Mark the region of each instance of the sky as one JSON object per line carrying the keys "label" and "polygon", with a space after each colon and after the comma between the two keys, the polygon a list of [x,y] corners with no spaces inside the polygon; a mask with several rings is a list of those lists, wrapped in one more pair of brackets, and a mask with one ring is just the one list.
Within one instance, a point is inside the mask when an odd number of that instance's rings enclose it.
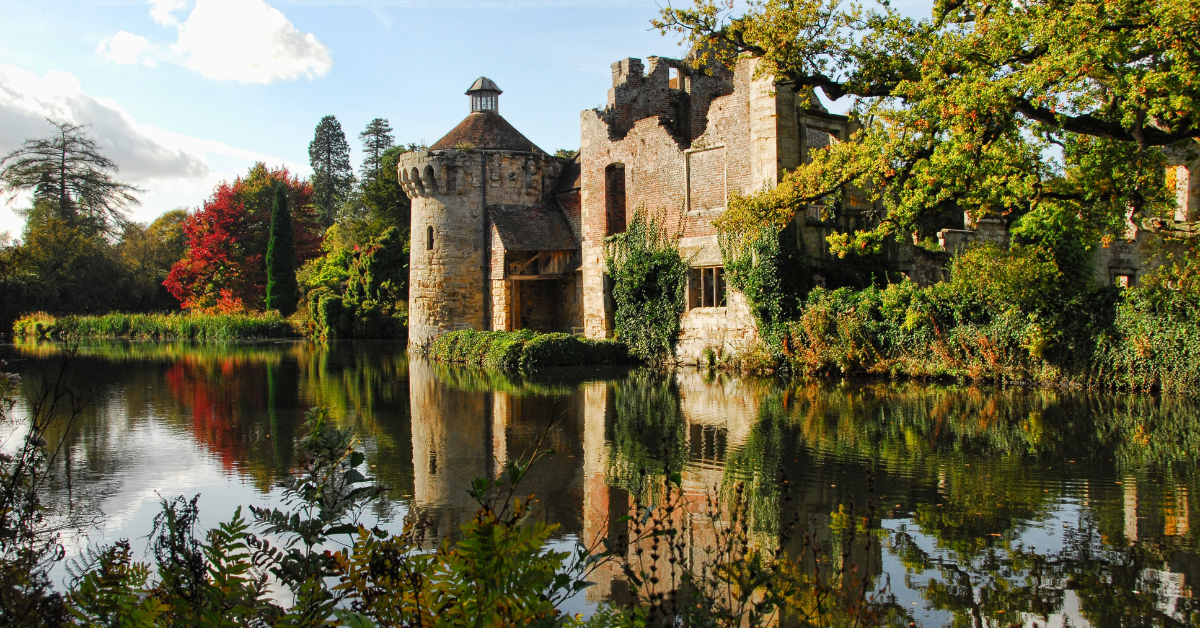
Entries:
{"label": "sky", "polygon": [[[120,168],[118,178],[139,187],[141,203],[130,215],[145,223],[173,208],[198,208],[219,181],[233,179],[257,161],[286,166],[303,177],[309,174],[307,146],[321,117],[335,115],[353,148],[352,163],[361,163],[358,134],[375,116],[389,119],[398,143],[434,143],[470,111],[465,89],[479,76],[491,77],[503,90],[499,112],[543,150],[578,149],[580,111],[604,105],[611,82],[610,64],[626,57],[684,56],[676,35],[660,35],[649,23],[660,11],[656,0],[0,0],[0,157],[27,139],[50,135],[47,119],[84,125]],[[15,210],[27,206],[27,199],[0,199],[0,230],[19,237],[24,222]]]}

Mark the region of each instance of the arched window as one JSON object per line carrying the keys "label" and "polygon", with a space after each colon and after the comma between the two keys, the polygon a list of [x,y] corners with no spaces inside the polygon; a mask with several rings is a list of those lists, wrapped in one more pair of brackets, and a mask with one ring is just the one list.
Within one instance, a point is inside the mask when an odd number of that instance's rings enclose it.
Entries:
{"label": "arched window", "polygon": [[427,250],[432,250],[434,247],[434,231],[432,226],[427,226],[427,233],[426,246]]}

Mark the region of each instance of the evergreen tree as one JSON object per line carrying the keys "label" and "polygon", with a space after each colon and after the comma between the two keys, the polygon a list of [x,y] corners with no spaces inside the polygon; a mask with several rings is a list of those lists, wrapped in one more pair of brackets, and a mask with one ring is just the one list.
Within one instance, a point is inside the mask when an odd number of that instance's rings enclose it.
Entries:
{"label": "evergreen tree", "polygon": [[100,148],[85,132],[84,127],[67,123],[52,123],[57,132],[49,138],[29,140],[0,160],[0,192],[13,200],[19,193],[30,191],[34,193],[35,209],[28,212],[31,219],[39,221],[55,217],[72,227],[80,226],[113,232],[112,226],[127,224],[125,209],[139,202],[135,195],[140,190],[112,178],[118,169],[116,164],[101,153]]}
{"label": "evergreen tree", "polygon": [[298,291],[296,275],[296,258],[290,212],[288,208],[287,189],[282,185],[276,185],[272,210],[270,232],[266,256],[267,273],[266,308],[278,310],[282,316],[289,316],[295,311],[298,300]]}
{"label": "evergreen tree", "polygon": [[359,134],[365,156],[361,169],[361,176],[364,181],[375,180],[378,176],[380,170],[383,166],[383,157],[385,152],[394,145],[393,130],[387,119],[375,118],[368,124],[363,132]]}
{"label": "evergreen tree", "polygon": [[335,219],[337,210],[347,197],[352,189],[354,177],[350,161],[350,148],[340,124],[333,115],[322,117],[315,130],[314,138],[309,146],[310,164],[314,172],[312,179],[314,191],[314,203],[317,207],[322,221],[327,226],[332,225]]}

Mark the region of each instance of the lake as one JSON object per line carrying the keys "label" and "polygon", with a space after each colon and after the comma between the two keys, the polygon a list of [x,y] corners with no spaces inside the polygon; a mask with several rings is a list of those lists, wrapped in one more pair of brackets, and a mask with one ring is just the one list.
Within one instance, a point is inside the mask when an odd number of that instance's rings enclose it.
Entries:
{"label": "lake", "polygon": [[[142,549],[161,498],[199,494],[203,524],[227,520],[238,505],[279,503],[278,483],[291,465],[294,440],[307,408],[326,405],[338,422],[359,431],[370,472],[391,490],[364,515],[366,520],[397,531],[410,511],[427,521],[432,539],[452,538],[475,509],[466,488],[477,477],[494,477],[503,463],[545,450],[519,489],[535,497],[534,516],[558,524],[556,546],[592,543],[613,533],[607,526],[636,501],[653,501],[654,487],[675,476],[690,502],[689,522],[701,518],[705,496],[743,494],[754,543],[804,550],[804,541],[826,556],[849,561],[917,625],[1186,625],[1200,620],[1193,588],[1200,577],[1200,533],[1189,525],[1197,508],[1200,401],[1179,397],[878,381],[831,383],[747,379],[695,370],[561,368],[528,379],[433,363],[406,355],[402,345],[379,342],[199,344],[89,341],[73,357],[67,374],[88,403],[64,437],[49,499],[90,526],[64,537],[69,554],[127,537]],[[8,346],[5,359],[30,392],[64,360],[62,344]],[[569,610],[584,611],[625,591],[620,573],[608,568]],[[845,549],[839,533],[848,517],[869,527],[873,541]],[[691,551],[702,552],[703,535],[693,534]]]}

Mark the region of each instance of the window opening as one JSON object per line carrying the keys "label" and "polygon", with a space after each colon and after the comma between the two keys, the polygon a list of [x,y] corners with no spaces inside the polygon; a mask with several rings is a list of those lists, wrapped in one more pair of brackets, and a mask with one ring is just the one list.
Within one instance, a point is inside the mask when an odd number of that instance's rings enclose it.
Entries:
{"label": "window opening", "polygon": [[682,89],[683,87],[679,69],[675,67],[669,67],[669,87],[672,89]]}
{"label": "window opening", "polygon": [[427,226],[427,250],[432,250],[434,247],[434,231],[432,226]]}
{"label": "window opening", "polygon": [[723,267],[719,266],[691,268],[688,287],[689,297],[689,309],[719,307],[727,307],[727,293]]}
{"label": "window opening", "polygon": [[626,232],[626,192],[625,169],[624,164],[612,164],[606,168],[606,223],[605,236]]}
{"label": "window opening", "polygon": [[1125,288],[1132,287],[1134,279],[1132,275],[1124,274],[1120,274],[1114,276],[1114,284],[1118,287]]}

